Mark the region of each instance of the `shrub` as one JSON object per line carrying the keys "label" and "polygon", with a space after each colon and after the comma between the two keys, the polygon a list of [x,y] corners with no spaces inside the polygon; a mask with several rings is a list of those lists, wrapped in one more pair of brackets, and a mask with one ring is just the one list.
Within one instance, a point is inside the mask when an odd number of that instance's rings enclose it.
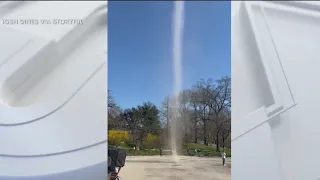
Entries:
{"label": "shrub", "polygon": [[158,136],[150,134],[149,132],[146,136],[145,140],[148,142],[152,142],[158,140]]}
{"label": "shrub", "polygon": [[160,146],[159,137],[155,135],[148,133],[145,138],[145,141],[143,147],[149,149],[156,148],[160,148]]}
{"label": "shrub", "polygon": [[111,145],[115,145],[117,146],[122,142],[127,141],[129,139],[129,135],[128,131],[116,130],[109,130],[108,133],[108,141]]}

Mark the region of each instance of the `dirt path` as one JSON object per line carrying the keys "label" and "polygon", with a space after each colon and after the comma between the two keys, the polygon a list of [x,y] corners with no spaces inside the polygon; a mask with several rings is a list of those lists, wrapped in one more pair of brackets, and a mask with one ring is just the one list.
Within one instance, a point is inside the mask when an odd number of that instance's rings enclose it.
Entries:
{"label": "dirt path", "polygon": [[230,160],[227,160],[227,165],[228,166],[224,167],[220,164],[222,163],[220,158],[205,158],[184,156],[180,157],[180,162],[177,164],[172,161],[170,156],[158,157],[160,156],[144,156],[138,157],[128,156],[125,167],[121,171],[119,175],[124,180],[189,180],[197,180],[195,179],[204,180],[231,180],[231,164]]}

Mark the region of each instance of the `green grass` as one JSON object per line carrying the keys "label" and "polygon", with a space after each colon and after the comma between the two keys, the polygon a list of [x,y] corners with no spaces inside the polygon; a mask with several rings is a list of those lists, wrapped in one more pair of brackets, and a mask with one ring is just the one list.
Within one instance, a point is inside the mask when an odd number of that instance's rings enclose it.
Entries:
{"label": "green grass", "polygon": [[122,148],[126,150],[127,154],[127,156],[149,156],[160,155],[160,150],[158,149],[149,149],[135,150],[131,148],[133,147],[131,147],[125,143],[121,143],[116,147],[121,148]]}
{"label": "green grass", "polygon": [[[186,143],[183,146],[182,150],[181,148],[181,155],[193,156],[198,155],[196,156],[215,157],[219,157],[222,155],[219,153],[224,150],[222,149],[224,148],[220,148],[220,152],[219,152],[216,151],[216,145],[208,146],[202,144],[192,143]],[[156,156],[160,155],[160,150],[158,149],[151,149],[135,150],[131,147],[125,143],[122,143],[118,146],[125,149],[126,149],[128,157],[129,156]],[[231,149],[227,148],[225,148],[225,151],[227,155],[227,157],[231,157]],[[172,152],[163,151],[163,155],[170,155],[171,153]],[[200,152],[199,151],[196,155],[195,149],[199,150]]]}
{"label": "green grass", "polygon": [[133,147],[130,147],[127,143],[123,142],[121,142],[119,146],[123,148],[129,149]]}
{"label": "green grass", "polygon": [[152,150],[151,149],[147,150],[140,150],[126,149],[127,155],[130,156],[153,156],[158,155],[158,156],[160,155],[160,151],[156,149]]}
{"label": "green grass", "polygon": [[[198,155],[203,156],[222,156],[219,154],[221,153],[216,151],[216,146],[207,146],[202,144],[192,143],[186,143],[184,144],[184,148],[186,151],[187,155],[195,155],[195,149],[199,150],[200,152],[199,151]],[[231,149],[225,148],[225,151],[227,155],[227,157],[231,157]],[[220,151],[223,151],[223,148],[220,148]]]}

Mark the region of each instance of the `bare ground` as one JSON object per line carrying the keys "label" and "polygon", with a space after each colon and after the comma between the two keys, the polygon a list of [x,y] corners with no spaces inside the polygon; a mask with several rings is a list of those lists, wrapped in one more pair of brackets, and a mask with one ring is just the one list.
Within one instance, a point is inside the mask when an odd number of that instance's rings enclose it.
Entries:
{"label": "bare ground", "polygon": [[188,180],[231,180],[231,160],[227,158],[227,167],[222,166],[222,162],[221,158],[208,158],[185,156],[180,156],[179,159],[180,159],[178,163],[175,163],[170,156],[165,156],[161,157],[157,156],[129,156],[126,161],[125,168],[124,166],[119,175],[123,180]]}

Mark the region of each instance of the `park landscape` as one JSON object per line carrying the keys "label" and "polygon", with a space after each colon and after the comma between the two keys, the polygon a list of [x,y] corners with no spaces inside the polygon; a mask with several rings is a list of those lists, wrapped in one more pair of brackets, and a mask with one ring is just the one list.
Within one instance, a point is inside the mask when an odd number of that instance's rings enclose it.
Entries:
{"label": "park landscape", "polygon": [[[217,80],[210,79],[202,79],[189,89],[185,89],[179,93],[179,105],[173,107],[172,99],[178,98],[171,95],[165,96],[159,108],[151,102],[146,102],[134,107],[127,109],[123,109],[118,105],[112,95],[112,90],[109,90],[108,106],[119,112],[118,116],[108,116],[108,143],[113,146],[125,148],[128,156],[125,167],[121,170],[120,177],[123,179],[129,179],[133,180],[138,179],[154,180],[161,179],[207,179],[224,180],[231,179],[230,171],[231,165],[231,142],[230,138],[231,132],[231,80],[229,76],[224,76]],[[179,157],[177,162],[172,157],[170,138],[177,142],[177,152]],[[222,166],[220,152],[226,152],[227,156],[227,166]],[[175,119],[176,126],[174,138],[170,126]],[[178,112],[179,116],[172,117],[174,112]]]}
{"label": "park landscape", "polygon": [[[169,1],[167,2],[150,2],[120,3],[110,2],[109,28],[110,46],[108,53],[110,65],[108,69],[108,108],[112,109],[117,115],[108,114],[108,145],[122,148],[126,150],[127,157],[125,165],[120,172],[120,179],[129,180],[193,180],[198,179],[209,180],[231,180],[231,174],[231,93],[230,62],[230,3],[224,2],[199,2]],[[224,151],[228,157],[225,166],[223,166],[221,155]]]}

